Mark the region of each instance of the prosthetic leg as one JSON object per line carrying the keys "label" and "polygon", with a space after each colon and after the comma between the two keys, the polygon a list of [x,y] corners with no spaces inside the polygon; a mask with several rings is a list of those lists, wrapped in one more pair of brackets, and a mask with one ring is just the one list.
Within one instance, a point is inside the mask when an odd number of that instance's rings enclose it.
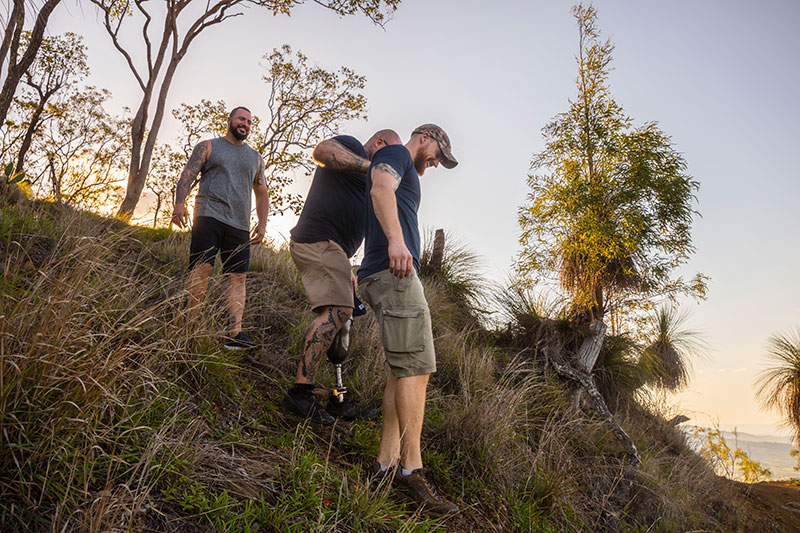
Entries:
{"label": "prosthetic leg", "polygon": [[[353,319],[347,320],[336,334],[330,347],[327,351],[327,358],[335,367],[336,382],[335,386],[331,391],[326,409],[333,416],[347,420],[360,419],[373,419],[378,417],[380,413],[378,409],[362,407],[346,399],[347,390],[342,378],[342,365],[349,355],[350,335]],[[354,293],[354,308],[353,317],[360,316],[366,313],[366,308]]]}
{"label": "prosthetic leg", "polygon": [[349,351],[350,335],[350,331],[352,324],[352,318],[347,320],[336,334],[330,347],[327,352],[327,358],[335,366],[336,384],[331,393],[331,401],[340,404],[344,403],[345,397],[347,391],[342,379],[342,364],[346,359]]}

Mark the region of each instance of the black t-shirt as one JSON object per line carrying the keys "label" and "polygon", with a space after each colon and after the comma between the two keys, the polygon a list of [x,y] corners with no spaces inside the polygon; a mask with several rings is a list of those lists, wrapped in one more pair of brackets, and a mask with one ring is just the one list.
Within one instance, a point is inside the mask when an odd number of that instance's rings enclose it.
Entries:
{"label": "black t-shirt", "polygon": [[[391,145],[383,148],[375,153],[367,177],[367,191],[371,190],[372,183],[371,176],[372,169],[378,164],[387,163],[403,178],[395,192],[399,220],[403,233],[404,241],[413,258],[414,268],[419,272],[420,237],[417,214],[421,197],[420,181],[411,156],[407,148],[402,145]],[[367,192],[367,220],[364,259],[358,272],[359,281],[365,277],[389,268],[388,241],[375,214],[371,198]]]}
{"label": "black t-shirt", "polygon": [[[352,257],[364,238],[366,219],[366,178],[365,174],[344,172],[324,167],[317,167],[309,192],[297,224],[290,232],[292,240],[302,243],[310,243],[331,240],[340,245],[348,257]],[[350,151],[362,157],[367,157],[364,147],[358,140],[350,136],[337,136],[333,138]]]}

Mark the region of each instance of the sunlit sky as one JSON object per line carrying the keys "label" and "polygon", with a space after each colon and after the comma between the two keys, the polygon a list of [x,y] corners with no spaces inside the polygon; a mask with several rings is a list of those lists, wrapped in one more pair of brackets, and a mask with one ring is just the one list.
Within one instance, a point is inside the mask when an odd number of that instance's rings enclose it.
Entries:
{"label": "sunlit sky", "polygon": [[[694,423],[778,435],[778,415],[760,411],[754,398],[754,378],[764,364],[767,338],[800,324],[800,285],[795,274],[800,258],[797,234],[800,179],[796,155],[800,140],[800,105],[795,95],[799,84],[800,4],[793,0],[750,2],[726,0],[641,1],[595,0],[601,33],[616,45],[610,83],[613,95],[637,124],[656,120],[688,162],[689,171],[700,184],[694,233],[697,254],[683,273],[703,272],[711,277],[708,300],[698,305],[687,301],[693,327],[703,332],[709,347],[707,361],[699,363],[691,387],[674,399]],[[250,107],[256,115],[264,113],[268,90],[262,79],[263,55],[286,42],[328,71],[345,65],[366,76],[369,120],[347,124],[340,130],[364,140],[376,129],[392,127],[405,139],[419,123],[436,122],[448,130],[459,165],[455,170],[432,169],[423,176],[422,226],[449,230],[483,258],[488,279],[500,281],[508,277],[518,245],[517,211],[527,192],[525,181],[532,155],[543,148],[541,128],[556,114],[565,110],[575,93],[577,29],[567,1],[405,0],[383,30],[362,17],[339,18],[311,2],[296,9],[291,17],[274,17],[256,8],[199,36],[179,68],[168,101],[168,109],[205,98]],[[112,48],[89,2],[66,2],[55,11],[48,33],[77,32],[85,37],[92,71],[89,82],[113,91],[112,112],[137,105],[141,95],[123,60]],[[270,221],[269,234],[279,242],[286,238],[295,218],[284,216]],[[161,133],[167,141],[177,134],[177,124],[168,116]],[[310,181],[301,176],[294,192],[306,193]]]}

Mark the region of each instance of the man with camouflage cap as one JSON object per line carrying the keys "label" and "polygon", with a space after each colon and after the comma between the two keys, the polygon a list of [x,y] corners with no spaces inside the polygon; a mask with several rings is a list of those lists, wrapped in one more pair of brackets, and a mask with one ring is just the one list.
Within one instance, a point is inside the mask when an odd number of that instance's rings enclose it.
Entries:
{"label": "man with camouflage cap", "polygon": [[378,477],[390,475],[392,467],[397,467],[395,482],[400,490],[419,503],[433,516],[449,515],[458,511],[458,506],[434,493],[422,464],[420,439],[425,407],[427,383],[436,366],[430,313],[418,275],[420,252],[420,236],[417,216],[420,200],[420,178],[428,167],[436,167],[440,164],[449,169],[458,165],[452,153],[450,140],[442,128],[434,124],[425,124],[415,129],[406,145],[387,146],[374,155],[367,175],[368,209],[364,256],[358,276],[360,294],[373,309],[380,328],[383,347],[391,372],[386,384],[382,406],[383,422],[378,458],[371,466],[372,474]]}

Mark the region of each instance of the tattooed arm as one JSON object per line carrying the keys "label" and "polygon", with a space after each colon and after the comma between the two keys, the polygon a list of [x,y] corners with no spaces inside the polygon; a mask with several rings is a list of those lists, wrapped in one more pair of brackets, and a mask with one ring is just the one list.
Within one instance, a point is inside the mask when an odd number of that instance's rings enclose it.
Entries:
{"label": "tattooed arm", "polygon": [[375,165],[371,171],[372,187],[370,193],[375,214],[388,241],[388,253],[390,262],[389,270],[400,279],[410,275],[413,267],[413,258],[406,245],[403,236],[402,228],[399,221],[395,192],[402,179],[398,172],[388,163],[381,162]]}
{"label": "tattooed arm", "polygon": [[259,244],[264,238],[269,210],[269,197],[266,185],[265,167],[263,158],[259,158],[259,168],[254,179],[253,186],[256,202],[256,212],[258,220],[258,224],[252,233],[251,240],[251,244]]}
{"label": "tattooed arm", "polygon": [[178,227],[183,228],[187,226],[189,217],[185,201],[194,183],[202,168],[208,160],[211,151],[212,145],[210,141],[201,141],[194,149],[186,165],[183,170],[176,186],[175,203],[172,220]]}
{"label": "tattooed arm", "polygon": [[324,167],[328,167],[338,171],[366,173],[370,165],[370,161],[355,154],[349,150],[339,142],[333,139],[328,139],[320,142],[315,148],[312,156],[319,166]]}

